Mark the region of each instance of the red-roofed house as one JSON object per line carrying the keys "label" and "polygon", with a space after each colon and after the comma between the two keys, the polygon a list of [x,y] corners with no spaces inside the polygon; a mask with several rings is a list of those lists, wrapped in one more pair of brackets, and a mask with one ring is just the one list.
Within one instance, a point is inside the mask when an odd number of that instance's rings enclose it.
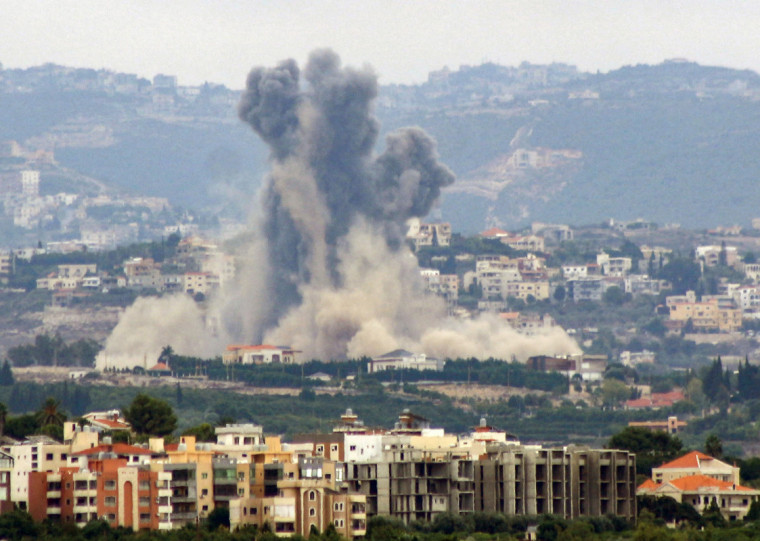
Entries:
{"label": "red-roofed house", "polygon": [[300,352],[288,346],[277,346],[262,344],[264,345],[228,345],[223,355],[223,362],[226,364],[292,364],[296,363],[296,354]]}
{"label": "red-roofed house", "polygon": [[511,236],[512,235],[508,232],[496,227],[493,227],[481,233],[480,236],[490,239],[498,239]]}
{"label": "red-roofed house", "polygon": [[[760,490],[744,487],[735,482],[720,480],[710,476],[700,474],[681,477],[660,483],[650,480],[645,481],[637,489],[637,496],[644,495],[649,495],[657,497],[670,497],[677,501],[691,504],[696,510],[701,512],[714,503],[719,507],[723,516],[728,520],[741,520],[748,512],[752,502],[760,499]],[[699,457],[686,455],[683,459],[690,461]]]}
{"label": "red-roofed house", "polygon": [[671,407],[674,403],[685,400],[684,394],[680,391],[671,391],[666,393],[653,393],[648,397],[643,397],[638,399],[626,401],[625,405],[626,409],[641,409],[646,408],[657,409],[665,407]]}
{"label": "red-roofed house", "polygon": [[717,480],[738,484],[740,480],[740,471],[738,467],[731,465],[698,451],[693,451],[651,470],[654,482],[661,483],[688,476],[701,475],[711,477]]}
{"label": "red-roofed house", "polygon": [[121,414],[120,410],[114,409],[114,410],[95,412],[91,412],[84,415],[83,418],[88,420],[92,429],[97,432],[110,431],[131,431],[131,426]]}

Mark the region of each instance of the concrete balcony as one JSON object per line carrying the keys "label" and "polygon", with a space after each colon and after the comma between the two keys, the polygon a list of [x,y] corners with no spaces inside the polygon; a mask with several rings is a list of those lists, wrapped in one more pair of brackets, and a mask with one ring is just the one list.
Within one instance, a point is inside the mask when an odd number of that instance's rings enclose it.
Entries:
{"label": "concrete balcony", "polygon": [[59,507],[54,507],[48,506],[46,511],[48,516],[49,515],[60,515],[61,513],[61,508]]}
{"label": "concrete balcony", "polygon": [[97,505],[91,505],[74,505],[73,510],[73,514],[82,513],[97,513]]}
{"label": "concrete balcony", "polygon": [[48,499],[61,498],[61,491],[59,490],[52,490],[46,492],[46,496]]}
{"label": "concrete balcony", "polygon": [[176,513],[171,513],[171,521],[191,521],[189,520],[195,521],[198,516],[196,512],[180,512]]}
{"label": "concrete balcony", "polygon": [[157,507],[158,513],[172,513],[173,508],[170,504],[168,505],[162,506],[160,505]]}

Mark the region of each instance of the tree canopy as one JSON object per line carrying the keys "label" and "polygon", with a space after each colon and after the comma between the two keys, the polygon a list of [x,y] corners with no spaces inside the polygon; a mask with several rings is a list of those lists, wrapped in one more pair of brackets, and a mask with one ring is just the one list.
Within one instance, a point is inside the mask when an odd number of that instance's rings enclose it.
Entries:
{"label": "tree canopy", "polygon": [[143,393],[139,393],[134,399],[128,408],[124,408],[124,414],[125,418],[131,425],[133,430],[139,435],[165,436],[172,433],[177,428],[177,418],[168,402],[160,399],[152,397]]}

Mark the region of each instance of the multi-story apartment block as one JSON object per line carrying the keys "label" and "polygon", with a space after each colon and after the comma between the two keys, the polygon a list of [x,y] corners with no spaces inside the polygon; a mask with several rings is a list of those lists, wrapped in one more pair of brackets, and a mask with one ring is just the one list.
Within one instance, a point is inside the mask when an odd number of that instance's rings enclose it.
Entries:
{"label": "multi-story apartment block", "polygon": [[22,195],[29,197],[38,197],[39,195],[40,172],[35,170],[23,170],[21,173],[21,177]]}
{"label": "multi-story apartment block", "polygon": [[588,301],[593,301],[597,302],[601,301],[607,289],[613,286],[624,288],[624,283],[622,279],[614,278],[608,278],[596,276],[587,276],[589,277],[568,280],[567,285],[567,295],[573,302]]}
{"label": "multi-story apartment block", "polygon": [[488,446],[487,456],[475,462],[475,510],[518,515],[554,514],[570,519],[586,516],[602,516],[613,514],[634,521],[636,516],[635,455],[627,451],[615,450],[597,450],[573,446],[557,449],[546,449],[516,445]]}
{"label": "multi-story apartment block", "polygon": [[14,459],[10,454],[0,451],[0,514],[10,511],[14,509],[14,505],[11,499],[11,481],[14,470]]}
{"label": "multi-story apartment block", "polygon": [[194,295],[199,293],[205,295],[209,293],[214,289],[218,288],[220,284],[219,276],[206,272],[187,272],[182,275],[182,290],[186,293]]}
{"label": "multi-story apartment block", "polygon": [[432,521],[437,516],[445,513],[466,514],[474,511],[474,495],[475,491],[473,461],[468,453],[443,450],[426,450],[406,448],[383,451],[381,459],[361,463],[347,464],[345,479],[351,491],[366,495],[368,516],[381,515],[391,516],[407,523],[415,520]]}
{"label": "multi-story apartment block", "polygon": [[56,519],[81,526],[92,520],[103,517],[114,527],[121,526],[135,530],[146,529],[171,529],[171,493],[169,487],[170,474],[152,470],[147,466],[130,466],[124,458],[105,458],[88,462],[86,468],[66,467],[53,472],[34,472],[29,477],[29,511],[34,520]]}
{"label": "multi-story apartment block", "polygon": [[0,252],[0,278],[5,278],[9,276],[12,272],[13,268],[13,254],[9,252]]}
{"label": "multi-story apartment block", "polygon": [[230,513],[231,525],[255,524],[260,526],[269,522],[274,532],[282,537],[297,534],[306,536],[313,526],[322,532],[331,523],[339,534],[349,539],[365,536],[366,530],[366,497],[356,493],[340,493],[337,485],[342,482],[343,469],[334,462],[320,457],[299,457],[297,462],[289,461],[267,462],[254,468],[264,470],[254,477],[253,497],[240,497],[230,502]]}
{"label": "multi-story apartment block", "polygon": [[685,302],[671,301],[669,296],[666,301],[669,311],[669,325],[674,328],[683,328],[690,320],[695,330],[700,331],[716,330],[722,332],[732,332],[741,328],[742,320],[742,311],[733,305],[733,300],[729,297],[722,299],[715,297],[704,297],[702,302]]}

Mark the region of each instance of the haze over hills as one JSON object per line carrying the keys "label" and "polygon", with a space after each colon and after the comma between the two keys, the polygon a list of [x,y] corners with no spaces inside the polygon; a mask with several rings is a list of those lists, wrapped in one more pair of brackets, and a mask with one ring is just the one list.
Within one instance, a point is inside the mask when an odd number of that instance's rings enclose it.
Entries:
{"label": "haze over hills", "polygon": [[[756,73],[673,61],[655,66],[626,67],[606,74],[582,73],[567,65],[503,67],[492,64],[432,72],[425,85],[381,87],[376,111],[385,133],[407,125],[419,125],[437,139],[441,158],[458,176],[457,182],[445,191],[439,214],[457,230],[472,232],[493,224],[513,228],[538,220],[577,224],[597,222],[613,217],[624,220],[640,217],[662,223],[676,222],[688,227],[710,227],[719,224],[746,223],[758,214],[756,182],[760,169],[760,78]],[[30,149],[54,149],[57,162],[118,190],[168,198],[175,205],[196,208],[207,207],[244,216],[267,167],[264,146],[234,115],[239,93],[220,86],[180,87],[170,78],[151,82],[128,75],[47,65],[39,68],[0,71],[0,139],[15,140]],[[66,180],[57,176],[56,184],[65,188]]]}

